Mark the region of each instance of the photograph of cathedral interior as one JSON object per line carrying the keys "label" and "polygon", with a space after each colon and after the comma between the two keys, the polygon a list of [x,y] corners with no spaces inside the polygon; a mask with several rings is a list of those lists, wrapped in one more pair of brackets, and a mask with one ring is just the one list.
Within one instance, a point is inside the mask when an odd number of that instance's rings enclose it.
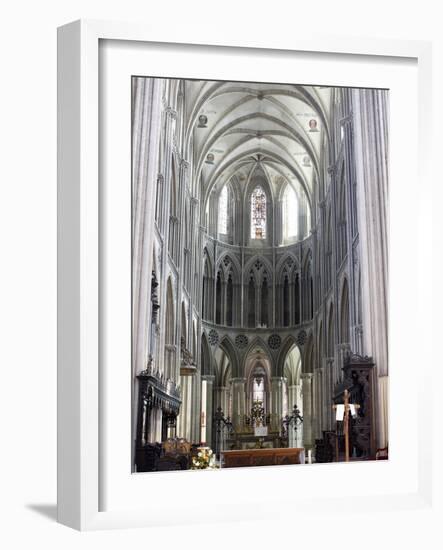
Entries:
{"label": "photograph of cathedral interior", "polygon": [[387,459],[388,451],[388,90],[344,88],[326,86],[132,77],[132,312],[133,472],[138,472],[301,464]]}

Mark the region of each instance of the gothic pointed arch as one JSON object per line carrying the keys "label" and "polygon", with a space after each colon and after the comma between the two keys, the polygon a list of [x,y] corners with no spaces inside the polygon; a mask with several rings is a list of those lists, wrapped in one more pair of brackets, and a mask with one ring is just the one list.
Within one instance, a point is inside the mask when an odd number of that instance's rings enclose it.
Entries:
{"label": "gothic pointed arch", "polygon": [[232,341],[228,336],[224,336],[221,341],[219,345],[220,349],[222,349],[229,359],[232,371],[232,376],[237,377],[242,376],[239,367],[239,360],[237,352],[235,347]]}
{"label": "gothic pointed arch", "polygon": [[264,245],[272,245],[274,240],[273,229],[273,212],[274,206],[272,188],[268,180],[267,174],[258,161],[256,165],[250,172],[245,194],[243,211],[244,213],[244,242],[249,245],[263,246]]}
{"label": "gothic pointed arch", "polygon": [[296,339],[294,335],[290,334],[282,343],[281,348],[277,357],[276,368],[276,376],[284,376],[284,372],[285,362],[288,355],[293,348],[296,347],[299,349]]}
{"label": "gothic pointed arch", "polygon": [[206,334],[203,332],[201,339],[201,375],[215,375],[214,365],[212,356]]}
{"label": "gothic pointed arch", "polygon": [[314,373],[314,362],[315,360],[314,355],[315,351],[314,340],[312,333],[310,333],[307,340],[304,351],[302,363],[302,373]]}

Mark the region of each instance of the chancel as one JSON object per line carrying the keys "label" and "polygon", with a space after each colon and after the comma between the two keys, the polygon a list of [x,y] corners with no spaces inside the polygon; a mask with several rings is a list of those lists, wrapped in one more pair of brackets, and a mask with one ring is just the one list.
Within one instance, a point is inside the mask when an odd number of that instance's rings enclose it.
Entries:
{"label": "chancel", "polygon": [[388,199],[388,90],[283,84],[205,81],[136,77],[132,79],[132,288],[133,472],[278,465],[349,460],[366,460],[387,456],[388,442],[388,246],[387,223]]}

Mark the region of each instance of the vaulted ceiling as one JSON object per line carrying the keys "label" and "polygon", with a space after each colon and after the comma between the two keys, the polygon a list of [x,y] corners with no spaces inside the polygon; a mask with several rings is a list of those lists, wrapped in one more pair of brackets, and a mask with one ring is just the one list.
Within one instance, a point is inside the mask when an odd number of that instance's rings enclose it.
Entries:
{"label": "vaulted ceiling", "polygon": [[247,185],[252,173],[258,168],[266,174],[271,190],[280,187],[282,181],[290,182],[298,192],[303,189],[311,203],[314,181],[320,170],[325,139],[328,135],[328,126],[330,102],[330,88],[306,86],[227,82],[194,81],[185,82],[185,107],[188,121],[186,130],[187,150],[192,153],[194,163],[194,178],[202,184],[202,198],[204,204],[214,186],[233,179],[239,185]]}

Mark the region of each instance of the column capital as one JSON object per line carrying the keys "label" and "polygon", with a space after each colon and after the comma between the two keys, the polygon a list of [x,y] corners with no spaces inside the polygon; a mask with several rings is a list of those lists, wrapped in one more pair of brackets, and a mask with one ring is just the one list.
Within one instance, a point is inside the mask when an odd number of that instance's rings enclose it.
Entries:
{"label": "column capital", "polygon": [[231,382],[234,383],[244,383],[246,382],[246,378],[240,377],[234,377],[236,378],[231,378]]}
{"label": "column capital", "polygon": [[201,379],[206,381],[209,382],[214,382],[215,380],[215,375],[203,375],[202,374]]}
{"label": "column capital", "polygon": [[177,111],[172,108],[173,107],[167,106],[165,110],[166,115],[170,116],[174,121],[177,117]]}
{"label": "column capital", "polygon": [[313,378],[314,374],[315,373],[301,373],[300,378],[303,380],[311,380]]}
{"label": "column capital", "polygon": [[353,120],[353,112],[350,113],[350,114],[344,117],[339,120],[339,124],[342,126],[345,126],[351,124]]}
{"label": "column capital", "polygon": [[287,378],[283,376],[271,376],[270,378],[271,382],[276,381],[287,381]]}

